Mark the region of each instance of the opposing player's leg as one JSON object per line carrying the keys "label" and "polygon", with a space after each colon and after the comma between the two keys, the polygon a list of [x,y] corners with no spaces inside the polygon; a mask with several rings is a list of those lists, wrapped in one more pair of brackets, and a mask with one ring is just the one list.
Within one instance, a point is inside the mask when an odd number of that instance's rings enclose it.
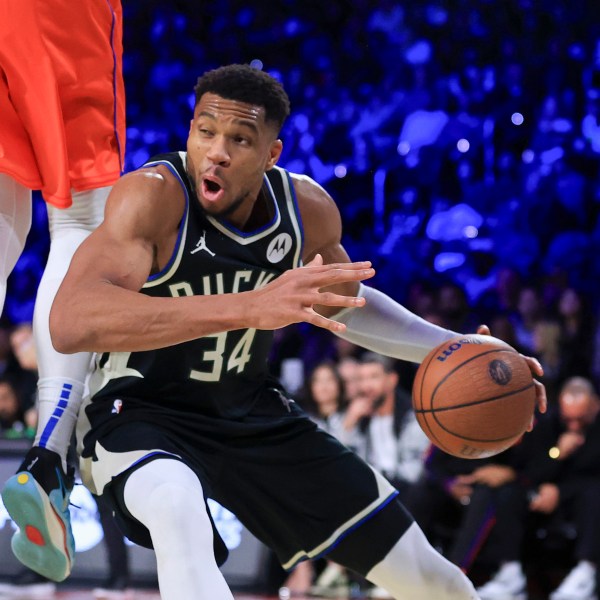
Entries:
{"label": "opposing player's leg", "polygon": [[31,224],[31,191],[7,175],[0,172],[0,314],[1,316],[6,295],[7,280],[23,250]]}
{"label": "opposing player's leg", "polygon": [[168,458],[159,458],[138,467],[128,478],[124,487],[123,499],[128,512],[149,530],[156,555],[160,592],[162,600],[227,600],[233,597],[217,564],[213,550],[213,533],[212,524],[208,515],[201,483],[195,473],[182,462]]}
{"label": "opposing player's leg", "polygon": [[73,194],[73,205],[67,209],[59,209],[47,204],[51,244],[48,260],[37,292],[33,327],[39,371],[38,390],[38,426],[34,445],[57,453],[60,457],[64,468],[66,468],[66,455],[81,403],[85,381],[90,365],[91,354],[87,353],[64,355],[55,351],[49,334],[49,316],[52,303],[77,248],[102,221],[107,197],[111,188],[106,187]]}
{"label": "opposing player's leg", "polygon": [[74,554],[74,543],[70,525],[69,498],[72,486],[72,475],[67,473],[66,456],[82,399],[84,385],[90,362],[90,354],[62,355],[53,349],[49,332],[49,313],[55,294],[68,269],[72,256],[81,243],[102,221],[105,204],[110,188],[102,188],[74,194],[72,207],[60,210],[48,205],[48,212],[51,243],[47,264],[37,293],[34,317],[34,333],[39,370],[38,393],[38,426],[33,448],[28,453],[15,475],[8,480],[1,494],[7,510],[20,529],[13,537],[12,545],[15,555],[26,566],[55,581],[63,581],[71,571]]}
{"label": "opposing player's leg", "polygon": [[393,532],[397,530],[397,523],[406,521],[406,512],[397,498],[378,513],[346,536],[329,554],[329,558],[356,571],[378,586],[386,590],[396,599],[409,598],[413,600],[476,600],[478,596],[471,582],[458,567],[448,561],[431,546],[415,521],[395,540]]}

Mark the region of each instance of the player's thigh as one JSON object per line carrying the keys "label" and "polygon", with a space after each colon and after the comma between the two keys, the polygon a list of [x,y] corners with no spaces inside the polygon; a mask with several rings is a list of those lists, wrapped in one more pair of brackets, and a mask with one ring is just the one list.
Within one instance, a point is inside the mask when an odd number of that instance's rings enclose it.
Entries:
{"label": "player's thigh", "polygon": [[255,441],[254,445],[233,453],[226,457],[222,472],[228,474],[214,483],[215,498],[237,515],[252,532],[275,550],[284,567],[289,568],[302,559],[315,558],[329,551],[354,530],[370,519],[396,496],[397,492],[386,479],[333,437],[299,418],[297,425],[292,422],[288,429]]}

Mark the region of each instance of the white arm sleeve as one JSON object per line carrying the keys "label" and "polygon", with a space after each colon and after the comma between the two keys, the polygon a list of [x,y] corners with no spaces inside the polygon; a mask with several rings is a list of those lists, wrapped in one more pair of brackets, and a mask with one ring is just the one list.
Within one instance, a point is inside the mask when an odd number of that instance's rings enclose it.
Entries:
{"label": "white arm sleeve", "polygon": [[365,307],[344,309],[335,315],[333,319],[346,325],[346,331],[337,335],[342,338],[369,350],[398,359],[421,363],[430,350],[445,341],[460,334],[450,330],[442,328],[423,319],[405,308],[380,291],[362,284],[357,295],[365,297],[366,303]]}

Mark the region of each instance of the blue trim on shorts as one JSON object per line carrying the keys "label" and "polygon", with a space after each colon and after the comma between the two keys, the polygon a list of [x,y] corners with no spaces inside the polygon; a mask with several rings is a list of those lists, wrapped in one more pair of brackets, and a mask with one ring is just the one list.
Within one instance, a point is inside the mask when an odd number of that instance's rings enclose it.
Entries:
{"label": "blue trim on shorts", "polygon": [[167,456],[180,461],[183,462],[180,456],[174,454],[166,451],[155,451],[150,453],[139,459],[130,465],[127,469],[127,471],[134,468],[140,464],[151,458],[158,456]]}
{"label": "blue trim on shorts", "polygon": [[320,553],[314,556],[310,556],[307,554],[288,567],[286,567],[286,571],[290,571],[297,565],[305,560],[316,560],[328,554],[334,549],[350,534],[381,511],[395,498],[401,493],[397,490],[394,490],[387,498],[372,511],[355,524],[346,530],[329,546]]}

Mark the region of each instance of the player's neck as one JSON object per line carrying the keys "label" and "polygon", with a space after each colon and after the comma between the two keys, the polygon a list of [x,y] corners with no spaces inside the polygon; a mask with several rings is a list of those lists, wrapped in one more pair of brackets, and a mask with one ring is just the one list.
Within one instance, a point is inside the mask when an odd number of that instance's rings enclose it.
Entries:
{"label": "player's neck", "polygon": [[238,227],[242,231],[253,231],[267,224],[273,218],[275,211],[274,202],[263,184],[260,190],[248,217],[242,227]]}

